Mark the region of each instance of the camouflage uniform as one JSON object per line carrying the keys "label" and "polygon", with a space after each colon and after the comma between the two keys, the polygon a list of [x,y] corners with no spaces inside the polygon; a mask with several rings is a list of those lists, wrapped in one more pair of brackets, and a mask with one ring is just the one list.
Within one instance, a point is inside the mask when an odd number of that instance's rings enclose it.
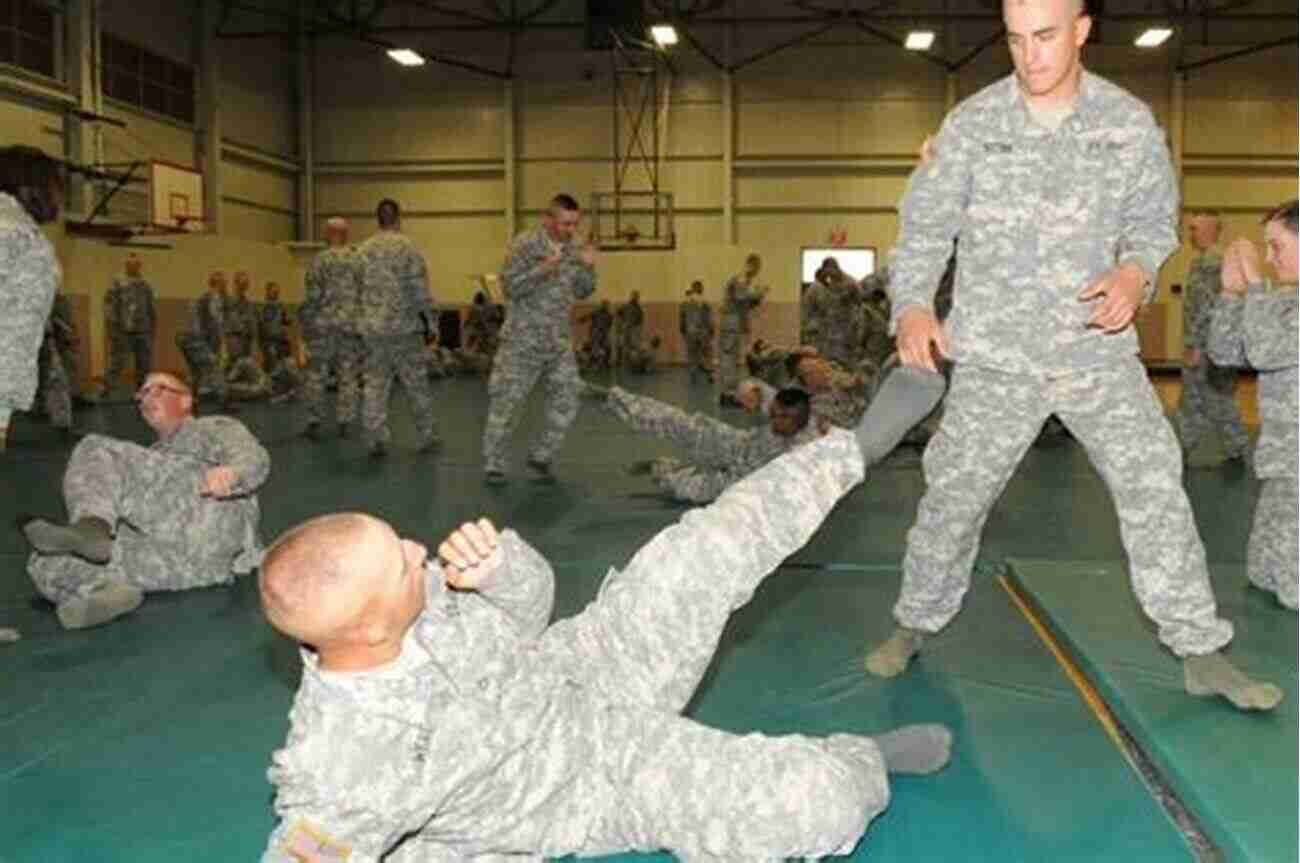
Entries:
{"label": "camouflage uniform", "polygon": [[40,379],[39,394],[40,400],[51,423],[55,428],[70,429],[72,420],[71,415],[72,409],[71,394],[67,379],[67,374],[61,351],[59,347],[57,331],[54,325],[55,319],[53,314],[47,324],[46,332],[40,347],[39,362]]}
{"label": "camouflage uniform", "polygon": [[724,394],[733,392],[741,377],[741,364],[746,336],[751,332],[750,317],[752,312],[762,301],[766,293],[765,289],[752,287],[744,278],[742,273],[729,278],[724,287],[719,329],[719,366],[718,371],[721,390]]}
{"label": "camouflage uniform", "polygon": [[493,307],[485,303],[483,304],[470,304],[465,323],[465,336],[463,348],[479,353],[494,354],[497,347],[498,328]]}
{"label": "camouflage uniform", "polygon": [[347,424],[356,418],[359,398],[358,387],[363,347],[357,328],[360,315],[361,262],[354,248],[339,246],[321,251],[313,260],[304,278],[304,301],[299,309],[299,320],[307,352],[307,366],[303,387],[303,397],[310,423],[321,423],[327,380],[331,366],[337,368],[338,390],[336,409],[338,423]]}
{"label": "camouflage uniform", "polygon": [[80,344],[70,301],[66,294],[59,292],[54,298],[50,318],[53,328],[54,342],[59,351],[70,395],[73,399],[79,394],[79,350]]}
{"label": "camouflage uniform", "polygon": [[[27,570],[40,594],[57,604],[95,592],[108,580],[125,581],[146,592],[187,589],[232,581],[235,575],[249,572],[260,563],[259,510],[255,493],[270,472],[269,454],[241,423],[229,417],[215,416],[188,420],[170,437],[145,448],[136,443],[90,434],[73,449],[63,480],[63,491],[70,522],[94,516],[114,526],[115,534],[111,558],[107,564],[94,564],[73,556],[32,553]],[[231,466],[237,477],[233,498],[221,499],[200,496],[199,490],[205,470],[218,465]]]}
{"label": "camouflage uniform", "polygon": [[1297,526],[1300,521],[1297,499],[1300,399],[1300,357],[1296,354],[1300,314],[1295,284],[1269,292],[1264,285],[1251,285],[1245,297],[1222,296],[1214,309],[1207,347],[1215,362],[1227,366],[1249,365],[1259,370],[1258,399],[1261,427],[1254,458],[1255,472],[1262,482],[1247,550],[1248,577],[1256,586],[1273,593],[1288,608],[1297,609]]}
{"label": "camouflage uniform", "polygon": [[362,266],[362,277],[360,330],[365,353],[362,421],[366,442],[372,446],[389,439],[388,404],[393,377],[399,377],[406,392],[421,447],[436,440],[432,398],[424,357],[426,334],[436,323],[425,260],[411,240],[397,231],[382,230],[362,243],[357,252]]}
{"label": "camouflage uniform", "polygon": [[257,328],[257,313],[254,303],[246,297],[241,298],[236,295],[230,295],[227,299],[224,318],[225,322],[224,331],[229,363],[233,363],[240,358],[252,355]]}
{"label": "camouflage uniform", "polygon": [[3,312],[0,316],[0,429],[7,428],[13,411],[30,409],[38,386],[39,354],[54,296],[61,281],[61,269],[52,246],[40,228],[13,197],[0,192],[0,298],[3,302]]}
{"label": "camouflage uniform", "polygon": [[1095,304],[1078,301],[1079,292],[1121,262],[1133,262],[1152,278],[1175,245],[1176,187],[1163,134],[1146,106],[1125,91],[1084,70],[1073,113],[1052,133],[1032,119],[1013,75],[1000,80],[959,105],[946,119],[934,146],[938,156],[914,175],[900,209],[900,233],[891,269],[895,319],[912,306],[928,307],[959,232],[955,303],[947,322],[956,367],[939,430],[926,450],[923,465],[928,486],[909,537],[896,620],[909,629],[936,633],[956,614],[967,589],[981,531],[992,506],[1049,414],[1057,414],[1082,444],[1113,494],[1136,597],[1158,627],[1159,638],[1178,656],[1215,652],[1232,638],[1232,624],[1218,617],[1202,546],[1183,486],[1181,453],[1139,359],[1135,327],[1110,335],[1085,324]]}
{"label": "camouflage uniform", "polygon": [[882,269],[862,282],[865,299],[860,309],[861,331],[860,337],[861,351],[861,361],[857,364],[870,378],[878,380],[889,357],[896,349],[895,341],[890,332],[890,315],[891,309],[888,291],[888,269]]}
{"label": "camouflage uniform", "polygon": [[[829,425],[848,430],[855,430],[867,408],[869,391],[869,382],[863,374],[851,372],[831,362],[829,380],[826,386],[814,392],[800,384],[800,388],[809,392],[812,416],[825,420]],[[765,411],[777,391],[776,387],[762,379],[750,379],[760,390]]]}
{"label": "camouflage uniform", "polygon": [[617,366],[628,366],[634,356],[639,355],[643,342],[644,311],[639,302],[630,301],[618,307],[615,313],[618,326]]}
{"label": "camouflage uniform", "polygon": [[123,280],[114,277],[103,298],[104,320],[104,330],[107,341],[108,354],[104,380],[104,393],[108,392],[118,384],[117,376],[126,365],[129,348],[126,337],[120,323],[120,298],[123,284]]}
{"label": "camouflage uniform", "polygon": [[689,376],[692,381],[699,372],[711,378],[711,345],[714,333],[712,310],[709,304],[696,297],[690,297],[682,304],[680,310],[679,328],[685,344]]}
{"label": "camouflage uniform", "polygon": [[822,356],[844,367],[853,368],[861,363],[865,328],[865,314],[863,306],[878,282],[859,282],[842,273],[828,275],[827,282],[814,292],[811,288],[807,305],[810,315],[816,322],[816,341],[812,342]]}
{"label": "camouflage uniform", "polygon": [[177,335],[176,342],[183,355],[190,370],[196,395],[212,394],[225,399],[225,379],[220,360],[223,337],[225,304],[220,294],[208,291],[189,304],[188,317],[185,329]]}
{"label": "camouflage uniform", "polygon": [[614,315],[606,309],[598,306],[582,319],[590,321],[589,340],[592,365],[601,368],[609,368],[612,362],[611,333],[614,321]]}
{"label": "camouflage uniform", "polygon": [[540,378],[545,380],[547,399],[544,430],[529,455],[531,462],[550,463],[579,409],[579,374],[571,343],[570,316],[573,303],[592,295],[596,286],[596,271],[581,261],[577,244],[567,243],[560,250],[562,258],[552,271],[543,270],[543,262],[557,250],[542,226],[518,235],[511,245],[500,277],[509,306],[500,347],[489,382],[490,405],[483,438],[485,469],[490,472],[506,472],[505,443],[517,423],[521,407]]}
{"label": "camouflage uniform", "polygon": [[287,360],[291,354],[291,345],[289,337],[289,316],[283,304],[279,300],[272,302],[263,302],[259,309],[258,335],[261,345],[263,360],[263,368],[269,372]]}
{"label": "camouflage uniform", "polygon": [[661,458],[654,460],[651,470],[652,479],[659,488],[676,500],[698,504],[713,501],[726,489],[782,454],[817,437],[816,424],[810,421],[804,430],[790,437],[775,435],[768,424],[752,429],[740,429],[703,414],[691,414],[673,405],[613,387],[605,404],[612,414],[635,430],[678,445],[687,451],[687,459]]}
{"label": "camouflage uniform", "polygon": [[804,287],[800,299],[800,323],[799,344],[804,345],[816,345],[820,337],[821,323],[819,312],[825,287],[818,279]]}
{"label": "camouflage uniform", "polygon": [[850,434],[838,433],[766,466],[704,510],[693,511],[655,537],[620,571],[611,569],[595,601],[580,614],[549,626],[555,580],[549,564],[512,530],[502,533],[500,571],[475,592],[449,590],[436,567],[428,571],[426,607],[405,638],[399,659],[379,670],[341,674],[321,669],[308,650],[285,746],[274,754],[270,770],[279,820],[262,863],[290,863],[309,844],[348,846],[353,863],[513,859],[523,861],[666,848],[683,860],[774,860],[848,853],[889,800],[888,776],[880,748],[869,736],[735,735],[680,716],[709,666],[727,620],[771,571],[809,539],[839,498],[862,479],[862,459]]}
{"label": "camouflage uniform", "polygon": [[1183,300],[1184,348],[1200,350],[1201,354],[1198,364],[1182,369],[1182,393],[1174,418],[1184,451],[1193,450],[1207,431],[1213,428],[1221,430],[1226,455],[1231,458],[1241,457],[1249,446],[1249,438],[1234,397],[1237,374],[1236,369],[1215,365],[1206,350],[1210,330],[1212,310],[1220,290],[1221,252],[1208,250],[1197,254],[1190,266]]}
{"label": "camouflage uniform", "polygon": [[294,395],[298,386],[298,378],[286,359],[280,359],[266,371],[259,367],[250,355],[235,361],[227,372],[226,379],[227,392],[230,400],[251,401],[265,400],[278,401],[290,398]]}
{"label": "camouflage uniform", "polygon": [[133,357],[135,370],[135,388],[140,388],[152,367],[152,352],[156,318],[153,289],[148,282],[140,278],[130,278],[116,281],[113,289],[115,312],[112,319],[116,330],[110,334],[110,344],[117,345],[110,352],[110,365],[105,380],[110,387],[116,385],[124,368],[128,353]]}

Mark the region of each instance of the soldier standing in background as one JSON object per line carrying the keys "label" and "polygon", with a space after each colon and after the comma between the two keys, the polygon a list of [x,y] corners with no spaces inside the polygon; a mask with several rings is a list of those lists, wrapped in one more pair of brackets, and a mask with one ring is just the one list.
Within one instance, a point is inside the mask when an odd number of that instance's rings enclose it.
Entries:
{"label": "soldier standing in background", "polygon": [[608,300],[603,300],[597,308],[579,318],[579,323],[590,322],[589,339],[591,363],[593,368],[610,369],[612,361],[611,334],[614,323],[614,317]]}
{"label": "soldier standing in background", "polygon": [[235,296],[229,299],[225,314],[225,333],[228,364],[252,354],[257,330],[257,313],[253,303],[248,297],[251,281],[247,271],[237,271],[234,277]]}
{"label": "soldier standing in background", "polygon": [[327,377],[332,366],[337,370],[338,384],[336,414],[341,437],[349,436],[351,423],[356,419],[359,397],[358,388],[362,350],[359,325],[361,281],[361,260],[355,249],[348,245],[349,224],[345,218],[333,217],[326,224],[326,237],[329,247],[315,257],[305,276],[304,301],[299,310],[299,320],[307,352],[307,368],[302,391],[309,421],[302,434],[311,438],[317,438],[322,420]]}
{"label": "soldier standing in background", "polygon": [[[121,286],[117,298],[117,322],[126,350],[131,354],[135,368],[135,390],[142,386],[152,367],[152,355],[156,316],[153,287],[142,277],[142,261],[132,253],[125,263],[127,278]],[[110,369],[109,382],[113,383],[117,381],[121,368]]]}
{"label": "soldier standing in background", "polygon": [[573,301],[589,297],[596,288],[595,251],[589,243],[575,243],[574,236],[582,214],[576,200],[564,193],[554,196],[540,226],[521,234],[512,241],[500,276],[509,308],[502,334],[502,343],[489,380],[490,405],[483,438],[486,482],[499,485],[506,481],[506,441],[518,420],[521,407],[540,378],[546,381],[545,429],[528,456],[527,464],[540,479],[552,479],[551,461],[578,412],[580,380],[571,340],[570,318]]}
{"label": "soldier standing in background", "polygon": [[1212,310],[1220,292],[1223,256],[1217,247],[1221,226],[1218,214],[1210,211],[1200,211],[1192,215],[1188,228],[1196,254],[1190,264],[1183,296],[1184,342],[1184,364],[1181,395],[1174,419],[1185,457],[1193,451],[1208,430],[1217,429],[1222,435],[1226,459],[1243,460],[1249,441],[1234,395],[1238,373],[1236,369],[1215,364],[1206,351],[1211,326]]}
{"label": "soldier standing in background", "polygon": [[221,364],[221,353],[224,336],[224,316],[226,307],[225,276],[222,271],[215,271],[209,276],[209,290],[190,303],[185,329],[176,335],[176,342],[190,369],[195,397],[216,396],[223,403],[226,399],[225,377]]}
{"label": "soldier standing in background", "polygon": [[418,451],[429,452],[441,444],[435,430],[425,348],[437,338],[434,302],[430,293],[426,262],[411,240],[401,233],[401,208],[393,199],[383,199],[376,208],[379,230],[358,248],[362,277],[360,328],[365,349],[362,421],[366,442],[373,457],[385,456],[389,439],[388,404],[393,376],[399,376],[409,400],[419,439]]}
{"label": "soldier standing in background", "polygon": [[719,401],[723,406],[740,406],[734,394],[741,377],[741,365],[746,339],[751,330],[750,318],[753,311],[762,301],[767,293],[767,287],[755,285],[755,280],[761,269],[761,257],[755,252],[746,257],[744,271],[729,278],[724,287],[719,330],[719,366],[718,373],[721,390]]}
{"label": "soldier standing in background", "polygon": [[618,324],[617,366],[625,367],[641,356],[644,321],[644,311],[639,302],[640,298],[639,291],[633,291],[627,303],[620,306],[615,313]]}
{"label": "soldier standing in background", "polygon": [[712,318],[712,310],[708,303],[702,300],[703,283],[696,279],[688,290],[687,297],[680,310],[679,328],[685,344],[689,380],[693,382],[697,374],[701,374],[711,383],[713,376],[711,365],[711,346],[714,334],[714,326]]}
{"label": "soldier standing in background", "polygon": [[280,301],[279,285],[274,282],[268,282],[265,288],[266,296],[259,313],[258,335],[261,345],[264,371],[269,372],[287,360],[291,352],[289,333],[290,319],[284,306]]}
{"label": "soldier standing in background", "polygon": [[70,397],[75,402],[80,402],[79,373],[79,355],[80,341],[68,296],[61,290],[55,297],[51,312],[54,342],[60,354]]}

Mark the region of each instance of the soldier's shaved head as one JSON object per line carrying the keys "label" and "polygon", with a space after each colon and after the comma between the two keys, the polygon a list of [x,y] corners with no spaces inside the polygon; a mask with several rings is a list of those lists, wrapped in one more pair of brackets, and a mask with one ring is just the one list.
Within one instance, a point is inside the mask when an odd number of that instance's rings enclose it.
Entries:
{"label": "soldier's shaved head", "polygon": [[1015,6],[1022,6],[1037,3],[1064,3],[1066,9],[1070,14],[1077,15],[1086,14],[1085,4],[1085,0],[1004,0],[1003,7],[1005,11],[1008,7]]}
{"label": "soldier's shaved head", "polygon": [[360,611],[359,603],[364,601],[358,591],[347,589],[348,583],[362,580],[367,565],[374,565],[364,552],[388,540],[396,540],[396,535],[385,522],[362,513],[346,512],[316,517],[289,530],[275,541],[265,555],[260,571],[259,584],[262,606],[268,620],[276,629],[300,641],[317,646],[337,636]]}

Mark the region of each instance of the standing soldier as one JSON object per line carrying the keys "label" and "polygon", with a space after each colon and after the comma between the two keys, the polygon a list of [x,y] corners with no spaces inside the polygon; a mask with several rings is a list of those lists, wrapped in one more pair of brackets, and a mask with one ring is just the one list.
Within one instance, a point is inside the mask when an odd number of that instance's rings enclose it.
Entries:
{"label": "standing soldier", "polygon": [[224,318],[226,306],[225,275],[220,271],[215,271],[209,276],[209,290],[190,304],[186,327],[175,339],[190,369],[196,398],[212,394],[222,401],[226,400],[225,376],[221,366],[221,352],[224,335]]}
{"label": "standing soldier", "polygon": [[643,338],[644,312],[639,301],[639,291],[633,291],[628,302],[620,306],[615,313],[617,319],[619,332],[617,354],[617,364],[621,367],[628,365],[634,358],[640,356]]}
{"label": "standing soldier", "polygon": [[280,300],[279,285],[275,282],[268,282],[265,288],[266,295],[259,314],[258,336],[261,344],[263,359],[263,369],[269,372],[288,359],[291,349],[288,330],[290,323],[288,314]]}
{"label": "standing soldier", "polygon": [[59,344],[58,328],[56,319],[52,313],[47,322],[45,334],[41,344],[38,363],[40,376],[39,400],[52,426],[68,435],[71,431],[72,411],[71,394],[67,379],[66,369]]}
{"label": "standing soldier", "polygon": [[349,436],[350,425],[356,417],[359,396],[358,387],[362,349],[359,329],[361,278],[361,260],[355,249],[348,245],[349,224],[345,218],[333,217],[326,223],[326,236],[329,247],[316,256],[305,276],[305,299],[299,310],[299,320],[307,351],[307,366],[303,391],[309,421],[302,434],[314,439],[319,435],[327,377],[332,366],[337,370],[338,386],[336,413],[341,437]]}
{"label": "standing soldier", "polygon": [[573,238],[582,213],[575,199],[565,193],[554,196],[540,226],[516,236],[508,251],[501,278],[509,308],[502,334],[502,344],[489,381],[490,405],[483,438],[486,481],[492,485],[506,482],[505,442],[518,420],[520,409],[540,377],[545,380],[547,399],[544,430],[527,458],[527,464],[541,479],[552,479],[551,461],[578,412],[580,379],[571,341],[570,318],[573,302],[591,295],[596,288],[595,251],[589,243],[576,243]]}
{"label": "standing soldier", "polygon": [[1182,372],[1182,392],[1175,416],[1175,427],[1179,431],[1185,459],[1194,449],[1208,430],[1215,427],[1221,431],[1226,459],[1239,460],[1244,457],[1249,441],[1234,397],[1237,369],[1215,364],[1206,351],[1211,325],[1213,307],[1221,289],[1220,273],[1223,257],[1217,246],[1221,227],[1218,214],[1211,211],[1199,211],[1192,216],[1189,225],[1190,240],[1197,252],[1189,267],[1183,299],[1184,336],[1184,368]]}
{"label": "standing soldier", "polygon": [[55,296],[51,313],[54,341],[61,357],[70,396],[73,401],[80,401],[79,390],[79,353],[80,344],[70,302],[66,294],[61,291]]}
{"label": "standing soldier", "polygon": [[[1221,695],[1239,709],[1273,709],[1282,698],[1280,688],[1249,679],[1219,652],[1232,640],[1233,625],[1218,615],[1205,555],[1183,484],[1180,450],[1139,357],[1134,318],[1140,304],[1150,301],[1160,265],[1176,245],[1177,186],[1164,136],[1149,108],[1130,93],[1082,68],[1080,53],[1092,26],[1080,0],[1026,0],[1001,7],[1014,72],[966,100],[948,115],[934,144],[935,157],[912,177],[901,203],[899,238],[891,267],[892,314],[904,365],[936,371],[935,352],[957,362],[941,426],[923,456],[927,487],[908,538],[894,635],[866,658],[868,671],[889,678],[902,673],[930,635],[943,629],[961,609],[986,518],[1048,416],[1057,414],[1083,445],[1115,501],[1133,592],[1167,648],[1181,660],[1185,691],[1194,696]],[[960,239],[954,309],[945,330],[931,308],[935,288],[956,239]]]}
{"label": "standing soldier", "polygon": [[466,317],[464,329],[465,333],[463,348],[469,352],[490,354],[489,345],[493,312],[484,291],[477,291]]}
{"label": "standing soldier", "polygon": [[39,150],[24,146],[0,147],[0,289],[3,312],[0,316],[0,453],[5,450],[12,412],[29,410],[37,389],[39,349],[54,296],[61,281],[61,270],[53,248],[39,226],[57,219],[65,188],[59,164]]}
{"label": "standing soldier", "polygon": [[702,300],[703,283],[696,279],[688,290],[686,301],[681,305],[679,328],[685,343],[688,368],[688,379],[693,382],[697,374],[702,374],[708,381],[712,382],[711,355],[711,347],[714,331],[711,306]]}
{"label": "standing soldier", "polygon": [[611,333],[614,323],[614,317],[608,300],[603,300],[597,308],[579,318],[579,323],[590,322],[589,339],[591,362],[593,368],[610,368],[612,362]]}
{"label": "standing soldier", "polygon": [[253,303],[248,297],[251,281],[247,271],[237,271],[234,278],[235,296],[229,299],[225,311],[225,337],[228,356],[227,361],[232,364],[238,359],[252,354],[257,328],[257,313]]}
{"label": "standing soldier", "polygon": [[863,337],[864,304],[867,297],[867,287],[843,272],[834,257],[827,257],[819,270],[819,284],[809,301],[811,317],[815,322],[817,340],[812,343],[823,357],[845,368],[856,368],[860,362]]}
{"label": "standing soldier", "polygon": [[[129,254],[125,264],[127,279],[121,284],[117,299],[117,323],[122,341],[123,350],[114,356],[120,361],[124,361],[127,353],[131,353],[135,368],[135,388],[142,386],[152,367],[152,351],[156,320],[153,287],[141,276],[142,262],[135,254]],[[118,365],[110,369],[108,380],[110,384],[117,382],[122,367]]]}
{"label": "standing soldier", "polygon": [[745,350],[745,341],[751,330],[750,319],[752,312],[766,296],[767,287],[755,285],[755,280],[761,269],[761,257],[756,253],[751,253],[746,259],[743,271],[729,278],[724,287],[719,330],[719,379],[721,387],[719,402],[725,406],[740,406],[734,394],[741,377],[741,363]]}
{"label": "standing soldier", "polygon": [[104,331],[108,349],[107,363],[101,390],[101,397],[108,397],[117,383],[117,378],[125,365],[128,348],[126,339],[120,323],[120,300],[124,279],[114,278],[105,293],[103,302],[104,318]]}
{"label": "standing soldier", "polygon": [[388,403],[393,375],[399,376],[408,396],[419,439],[418,451],[429,452],[440,444],[434,425],[432,401],[424,348],[436,338],[436,321],[425,260],[411,240],[401,233],[400,205],[392,199],[383,199],[376,208],[379,231],[362,244],[358,251],[362,269],[361,316],[360,327],[365,349],[362,421],[367,444],[373,457],[385,456],[389,439]]}

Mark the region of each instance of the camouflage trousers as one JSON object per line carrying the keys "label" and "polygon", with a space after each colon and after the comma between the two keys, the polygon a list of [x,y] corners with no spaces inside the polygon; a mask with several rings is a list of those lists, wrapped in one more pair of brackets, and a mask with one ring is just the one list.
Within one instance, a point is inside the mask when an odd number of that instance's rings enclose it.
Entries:
{"label": "camouflage trousers", "polygon": [[703,504],[713,501],[736,480],[736,476],[724,469],[701,467],[682,460],[668,457],[659,457],[651,463],[651,477],[656,486],[675,500],[695,504]]}
{"label": "camouflage trousers", "polygon": [[[548,628],[529,651],[529,662],[575,683],[574,696],[592,702],[582,713],[592,719],[582,752],[571,754],[587,764],[545,820],[521,818],[512,834],[493,838],[500,847],[536,849],[547,856],[590,855],[667,848],[683,861],[766,860],[848,853],[889,800],[888,778],[881,751],[869,737],[737,734],[711,728],[681,716],[710,665],[729,617],[784,559],[806,543],[841,496],[861,481],[863,462],[852,435],[836,432],[770,463],[732,487],[708,508],[692,511],[653,538],[619,571],[612,571],[587,609]],[[564,753],[538,745],[552,759]]]}
{"label": "camouflage trousers", "polygon": [[1296,478],[1273,477],[1262,480],[1247,549],[1247,573],[1251,583],[1263,590],[1275,594],[1281,604],[1293,610],[1297,609],[1298,548],[1297,528],[1300,523],[1300,507],[1297,500],[1298,488]]}
{"label": "camouflage trousers", "polygon": [[224,373],[221,368],[219,355],[207,341],[196,335],[179,334],[176,338],[176,342],[189,368],[191,380],[196,396],[212,395],[224,400],[226,396],[226,381]]}
{"label": "camouflage trousers", "polygon": [[235,571],[249,571],[255,561],[241,557],[259,516],[255,497],[220,500],[199,496],[199,486],[206,466],[193,458],[151,450],[133,443],[90,434],[73,449],[63,480],[63,493],[70,521],[95,516],[116,527],[112,555],[108,564],[94,564],[69,555],[31,554],[27,570],[38,591],[55,604],[99,590],[107,579],[125,580],[145,591],[180,590],[233,581]]}
{"label": "camouflage trousers", "polygon": [[57,428],[67,429],[71,427],[72,417],[71,391],[62,353],[54,342],[47,338],[42,344],[39,357],[40,375],[40,391],[44,408],[52,425]]}
{"label": "camouflage trousers", "polygon": [[742,379],[742,365],[745,336],[740,331],[722,330],[719,335],[718,354],[718,375],[721,392],[734,394],[736,388]]}
{"label": "camouflage trousers", "polygon": [[706,334],[702,335],[688,335],[684,337],[686,352],[686,359],[689,371],[689,378],[693,380],[699,373],[711,378],[712,372],[710,365],[710,337]]}
{"label": "camouflage trousers", "polygon": [[539,380],[543,380],[546,398],[544,428],[530,452],[529,459],[548,464],[559,449],[578,412],[580,380],[575,356],[569,347],[553,348],[506,343],[498,351],[488,383],[490,403],[483,438],[485,470],[505,472],[507,464],[505,445],[519,422],[524,404]]}
{"label": "camouflage trousers", "polygon": [[617,348],[617,365],[621,366],[630,364],[642,349],[643,337],[643,331],[641,326],[620,330]]}
{"label": "camouflage trousers", "polygon": [[1134,593],[1148,617],[1157,623],[1159,639],[1178,656],[1214,652],[1232,640],[1232,625],[1218,616],[1208,576],[1205,554],[1182,483],[1182,461],[1179,447],[1141,363],[1134,357],[1120,363],[1046,379],[958,365],[946,398],[943,419],[922,460],[927,487],[908,537],[901,593],[894,614],[900,625],[935,633],[956,616],[968,587],[981,532],[990,511],[1048,416],[1055,413],[1084,448],[1109,489],[1117,511]]}
{"label": "camouflage trousers", "polygon": [[1204,355],[1199,364],[1182,370],[1182,392],[1174,418],[1184,450],[1192,451],[1208,431],[1215,429],[1222,431],[1225,454],[1231,457],[1244,455],[1249,445],[1249,437],[1243,424],[1234,395],[1238,374],[1235,368],[1217,366]]}
{"label": "camouflage trousers", "polygon": [[111,388],[117,385],[130,357],[134,362],[135,384],[136,389],[143,385],[145,379],[152,368],[152,352],[153,346],[152,333],[126,333],[114,333],[110,337],[109,365],[105,375],[105,387]]}
{"label": "camouflage trousers", "polygon": [[261,343],[263,361],[262,368],[269,373],[283,362],[290,356],[292,347],[290,342],[286,337],[276,339],[264,339]]}
{"label": "camouflage trousers", "polygon": [[420,446],[436,437],[431,388],[427,372],[426,352],[422,335],[417,333],[402,333],[379,338],[364,339],[363,384],[361,419],[366,444],[371,445],[389,441],[388,410],[393,378],[398,377],[406,391]]}
{"label": "camouflage trousers", "polygon": [[352,422],[356,418],[359,398],[359,376],[361,367],[363,347],[360,337],[351,333],[329,331],[308,338],[306,344],[308,359],[303,385],[303,398],[310,423],[321,423],[324,419],[324,401],[326,397],[326,382],[331,366],[335,367],[338,383],[336,410],[337,421],[341,424]]}

